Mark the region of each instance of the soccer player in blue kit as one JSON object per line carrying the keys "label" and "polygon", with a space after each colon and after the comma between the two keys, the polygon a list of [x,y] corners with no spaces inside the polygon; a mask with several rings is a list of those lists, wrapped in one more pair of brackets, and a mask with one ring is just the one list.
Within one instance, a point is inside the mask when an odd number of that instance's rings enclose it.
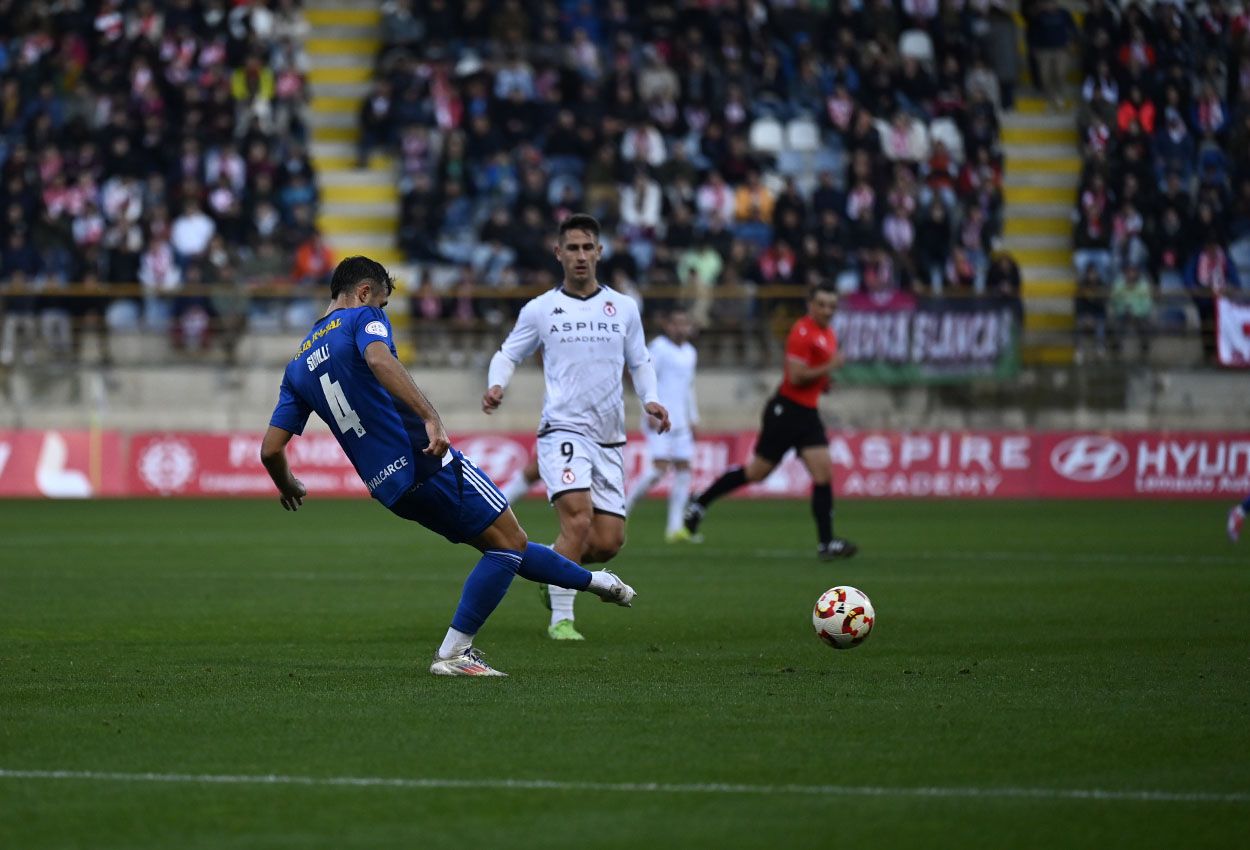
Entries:
{"label": "soccer player in blue kit", "polygon": [[483,553],[467,579],[450,627],[431,665],[430,673],[449,676],[506,676],[488,664],[473,646],[474,636],[504,596],[514,576],[595,594],[605,601],[629,607],[636,593],[610,570],[588,571],[546,546],[529,542],[503,495],[485,473],[452,446],[435,409],[397,358],[390,324],[383,309],[394,286],[384,266],[371,259],[355,255],[342,261],[331,277],[331,305],[306,336],[285,371],[276,406],[262,444],[261,460],[276,486],[284,509],[299,509],[307,490],[292,474],[284,449],[293,436],[301,434],[312,411],[325,421],[375,499],[401,518],[415,521],[455,543],[467,542]]}

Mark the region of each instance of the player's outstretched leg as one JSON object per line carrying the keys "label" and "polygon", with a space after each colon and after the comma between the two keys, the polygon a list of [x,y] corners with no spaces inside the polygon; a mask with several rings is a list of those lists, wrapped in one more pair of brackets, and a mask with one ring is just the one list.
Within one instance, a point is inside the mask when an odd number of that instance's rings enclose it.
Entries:
{"label": "player's outstretched leg", "polygon": [[1250,495],[1238,505],[1234,506],[1229,512],[1227,522],[1227,534],[1232,542],[1238,542],[1242,531],[1246,515],[1250,512]]}
{"label": "player's outstretched leg", "polygon": [[739,466],[731,468],[724,473],[709,487],[686,506],[683,518],[683,526],[690,535],[696,535],[707,510],[714,501],[749,483],[763,480],[777,464],[755,454],[745,467]]}
{"label": "player's outstretched leg", "polygon": [[684,526],[684,509],[689,500],[692,474],[688,464],[674,467],[668,502],[668,512],[666,530],[666,541],[671,543],[680,542],[702,542],[702,538],[686,530]]}
{"label": "player's outstretched leg", "polygon": [[430,667],[431,674],[447,676],[507,676],[502,672],[490,666],[472,645],[473,638],[502,599],[521,565],[522,558],[519,553],[503,549],[484,550],[481,558],[466,580],[458,606],[449,629]]}
{"label": "player's outstretched leg", "polygon": [[663,477],[665,470],[655,463],[650,463],[645,474],[626,495],[625,512],[627,516],[631,515],[636,502],[641,498]]}
{"label": "player's outstretched leg", "polygon": [[602,601],[632,608],[632,602],[637,595],[634,589],[609,570],[589,571],[573,562],[549,547],[532,542],[527,544],[517,574],[527,580],[597,595]]}
{"label": "player's outstretched leg", "polygon": [[739,466],[730,469],[723,474],[706,490],[687,505],[684,513],[683,522],[685,529],[692,535],[697,535],[699,527],[708,508],[715,500],[746,484],[747,480],[745,471],[743,467]]}

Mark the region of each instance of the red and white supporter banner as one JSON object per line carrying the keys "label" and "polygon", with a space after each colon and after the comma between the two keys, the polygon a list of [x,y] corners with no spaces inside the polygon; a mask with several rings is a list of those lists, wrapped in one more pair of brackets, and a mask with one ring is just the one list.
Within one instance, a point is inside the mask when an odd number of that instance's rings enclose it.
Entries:
{"label": "red and white supporter banner", "polygon": [[1220,364],[1226,367],[1243,368],[1250,368],[1250,303],[1236,301],[1222,297],[1216,300],[1216,315],[1218,354]]}
{"label": "red and white supporter banner", "polygon": [[124,494],[122,438],[116,431],[82,431],[0,430],[0,496],[64,498],[83,498]]}
{"label": "red and white supporter banner", "polygon": [[[837,496],[846,498],[1238,498],[1250,491],[1250,432],[1082,432],[865,431],[833,433],[829,444]],[[273,486],[259,462],[260,433],[145,433],[127,436],[114,431],[0,431],[0,496],[75,498],[99,496],[224,496],[273,497]],[[293,468],[314,497],[366,497],[368,493],[331,434],[316,431],[292,441],[287,452]],[[459,433],[453,442],[501,486],[522,472],[536,441],[530,433]],[[696,490],[704,488],[728,467],[748,460],[754,447],[755,433],[746,431],[700,435],[693,460]],[[748,498],[805,497],[811,485],[800,461],[791,454],[767,480],[737,493]],[[628,484],[637,481],[646,470],[645,442],[632,434],[623,456]],[[666,495],[663,483],[652,495]],[[540,483],[530,493],[544,493]]]}

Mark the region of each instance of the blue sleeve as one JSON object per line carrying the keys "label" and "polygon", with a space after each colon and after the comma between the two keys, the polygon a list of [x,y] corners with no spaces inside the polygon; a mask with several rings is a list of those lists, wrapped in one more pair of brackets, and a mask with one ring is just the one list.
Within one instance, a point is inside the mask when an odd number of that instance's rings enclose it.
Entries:
{"label": "blue sleeve", "polygon": [[358,310],[354,319],[355,325],[353,331],[356,348],[363,357],[366,348],[373,342],[381,341],[387,344],[388,348],[394,353],[393,334],[390,323],[386,315],[381,309],[373,307],[365,307]]}
{"label": "blue sleeve", "polygon": [[296,393],[288,377],[284,375],[280,390],[278,402],[271,417],[270,425],[297,435],[301,434],[312,410]]}

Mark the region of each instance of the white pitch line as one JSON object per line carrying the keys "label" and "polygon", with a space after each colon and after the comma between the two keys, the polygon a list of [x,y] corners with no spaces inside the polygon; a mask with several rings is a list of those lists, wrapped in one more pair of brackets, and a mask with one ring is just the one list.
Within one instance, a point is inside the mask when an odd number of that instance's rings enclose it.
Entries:
{"label": "white pitch line", "polygon": [[285,775],[233,775],[0,769],[0,779],[71,780],[105,782],[135,782],[222,785],[276,785],[330,787],[368,787],[415,789],[566,791],[581,792],[787,796],[867,797],[1075,800],[1130,802],[1210,803],[1250,804],[1250,792],[1194,792],[1147,790],[1071,789],[1014,787],[992,788],[962,787],[898,787],[782,784],[770,785],[720,783],[622,783],[521,779],[481,779],[289,776]]}
{"label": "white pitch line", "polygon": [[[1207,555],[1180,555],[1113,553],[1058,553],[991,551],[922,551],[870,553],[859,557],[870,557],[874,560],[915,562],[934,561],[993,562],[1007,561],[1044,563],[1113,564],[1241,564],[1246,559],[1235,556]],[[751,557],[766,559],[793,559],[800,554],[796,549],[717,550],[704,547],[699,551],[703,554],[721,554],[739,557],[745,554]],[[655,553],[672,553],[672,549],[655,549]]]}

